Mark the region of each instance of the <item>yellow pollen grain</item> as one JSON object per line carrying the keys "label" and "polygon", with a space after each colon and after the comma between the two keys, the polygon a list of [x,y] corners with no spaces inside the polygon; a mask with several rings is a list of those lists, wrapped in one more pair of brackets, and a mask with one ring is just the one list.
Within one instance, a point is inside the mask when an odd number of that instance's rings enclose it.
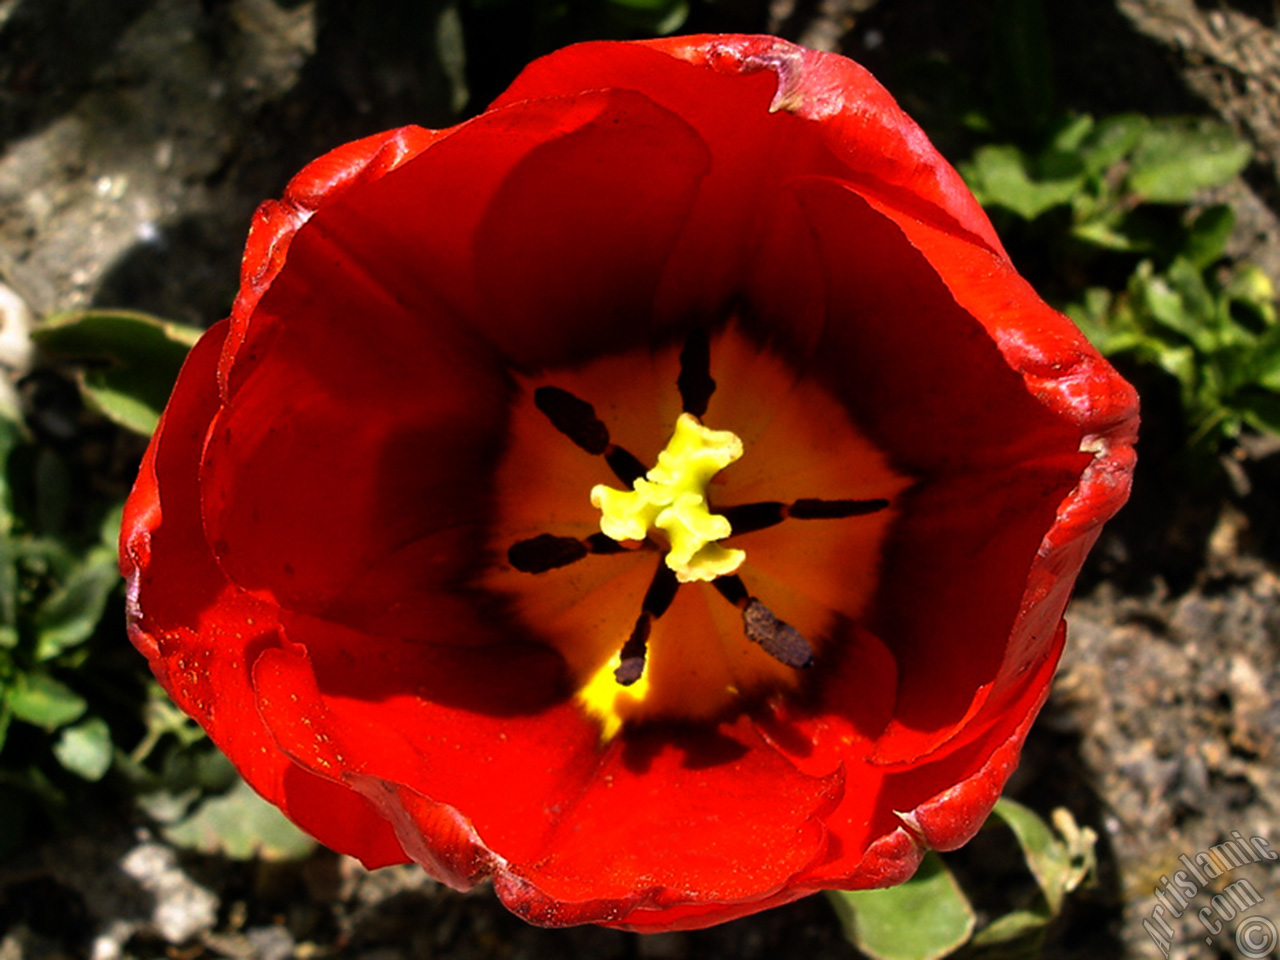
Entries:
{"label": "yellow pollen grain", "polygon": [[684,413],[678,418],[673,435],[646,476],[635,480],[632,491],[618,490],[603,484],[594,486],[589,496],[593,506],[601,510],[600,530],[614,540],[644,540],[652,529],[661,529],[670,545],[664,561],[681,583],[709,581],[737,570],[745,559],[745,551],[723,547],[717,542],[733,534],[728,519],[710,512],[705,487],[718,472],[744,455],[742,440],[731,431],[707,429],[692,414]]}

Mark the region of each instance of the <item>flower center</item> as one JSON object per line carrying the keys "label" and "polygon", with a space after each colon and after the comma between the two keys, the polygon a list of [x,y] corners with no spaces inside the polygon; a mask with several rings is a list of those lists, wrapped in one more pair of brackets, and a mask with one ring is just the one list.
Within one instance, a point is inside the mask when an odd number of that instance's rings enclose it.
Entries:
{"label": "flower center", "polygon": [[703,426],[693,414],[681,413],[668,445],[658,454],[657,465],[633,483],[633,491],[622,491],[600,483],[590,490],[591,505],[601,511],[600,530],[615,541],[644,540],[652,529],[662,529],[670,545],[664,561],[680,583],[708,581],[737,570],[746,558],[745,550],[724,548],[717,542],[733,534],[729,519],[710,512],[705,487],[718,472],[743,455],[742,439],[730,431],[716,431]]}
{"label": "flower center", "polygon": [[860,615],[878,577],[879,549],[899,493],[910,483],[849,420],[845,411],[820,384],[800,378],[775,354],[754,344],[732,320],[712,338],[697,328],[680,345],[613,355],[523,378],[497,482],[499,514],[490,541],[494,564],[476,580],[537,637],[563,654],[579,708],[598,722],[606,742],[631,723],[721,717],[755,699],[796,688],[806,667],[827,665]]}

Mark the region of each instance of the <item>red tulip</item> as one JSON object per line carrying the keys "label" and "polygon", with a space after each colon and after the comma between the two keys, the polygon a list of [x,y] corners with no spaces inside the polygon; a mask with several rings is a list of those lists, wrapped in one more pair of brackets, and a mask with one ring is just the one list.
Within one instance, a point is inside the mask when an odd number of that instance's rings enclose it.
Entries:
{"label": "red tulip", "polygon": [[310,165],[254,219],[235,308],[190,354],[128,505],[122,548],[132,638],[175,701],[198,720],[256,789],[323,842],[372,866],[413,860],[456,889],[490,878],[507,907],[538,925],[597,923],[637,930],[698,928],[827,889],[887,886],[910,876],[925,849],[962,845],[990,812],[1047,691],[1063,641],[1062,611],[1088,548],[1128,494],[1137,411],[1133,390],[1017,274],[972,195],[886,92],[855,63],[765,37],[706,37],[572,47],[534,63],[485,114],[446,131],[404,128],[344,146]]}

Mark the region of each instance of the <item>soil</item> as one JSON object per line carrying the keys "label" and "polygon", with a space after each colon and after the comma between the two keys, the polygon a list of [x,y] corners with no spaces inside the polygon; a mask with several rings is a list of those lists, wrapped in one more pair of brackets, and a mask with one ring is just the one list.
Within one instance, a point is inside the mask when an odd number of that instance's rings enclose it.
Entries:
{"label": "soil", "polygon": [[[493,23],[436,0],[382,0],[385,16],[370,17],[345,0],[0,0],[0,280],[39,316],[89,304],[125,306],[204,325],[225,314],[235,290],[239,254],[252,209],[308,160],[334,145],[399,124],[448,125],[469,105],[461,58],[471,55],[475,106],[505,83],[512,59],[486,73],[484,56],[514,42]],[[1158,384],[1142,384],[1146,409],[1142,463],[1132,504],[1104,536],[1070,612],[1070,643],[1049,703],[1008,792],[1043,813],[1064,805],[1101,836],[1099,883],[1077,895],[1050,934],[1044,956],[1095,960],[1163,954],[1147,931],[1163,876],[1234,833],[1280,844],[1278,733],[1280,729],[1280,451],[1259,439],[1242,444],[1227,464],[1234,488],[1199,488],[1180,475],[1162,423],[1172,404]],[[609,958],[668,960],[697,957],[854,957],[823,897],[702,932],[637,936],[592,928],[547,932],[522,925],[484,891],[463,896],[437,886],[412,867],[368,873],[349,860],[322,851],[301,862],[235,861],[176,852],[136,825],[107,819],[73,836],[58,837],[0,866],[0,958],[225,957],[264,960],[292,957]],[[1053,80],[1064,105],[1094,112],[1217,113],[1254,142],[1258,160],[1224,195],[1241,217],[1234,248],[1280,280],[1280,42],[1277,7],[1264,1],[1080,0],[1046,6],[1055,43]],[[990,76],[986,36],[1004,1],[775,2],[724,6],[739,27],[773,30],[863,60],[950,151],[957,91],[940,87],[935,77],[967,77],[980,89]],[[1280,872],[1254,863],[1210,885],[1172,925],[1169,957],[1238,956],[1233,923],[1208,931],[1196,914],[1224,882],[1247,876],[1264,899],[1251,913],[1280,921]],[[469,30],[465,52],[455,42],[461,25]]]}

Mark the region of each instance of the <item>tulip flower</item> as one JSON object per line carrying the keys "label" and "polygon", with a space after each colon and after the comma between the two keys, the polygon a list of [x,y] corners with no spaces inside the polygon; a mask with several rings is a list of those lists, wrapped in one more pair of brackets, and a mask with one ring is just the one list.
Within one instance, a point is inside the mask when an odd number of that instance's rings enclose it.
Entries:
{"label": "tulip flower", "polygon": [[143,463],[121,534],[131,638],[177,703],[199,721],[253,787],[319,840],[372,866],[412,861],[458,890],[489,879],[505,906],[537,925],[595,923],[641,931],[702,927],[831,888],[883,887],[909,878],[925,850],[962,845],[991,811],[1047,692],[1064,639],[1063,610],[1089,547],[1129,493],[1136,396],[1072,326],[1021,280],[977,203],[917,127],[859,65],[768,37],[703,36],[570,47],[532,64],[484,114],[448,130],[403,128],[343,146],[309,166],[255,216],[234,311],[193,349]]}

